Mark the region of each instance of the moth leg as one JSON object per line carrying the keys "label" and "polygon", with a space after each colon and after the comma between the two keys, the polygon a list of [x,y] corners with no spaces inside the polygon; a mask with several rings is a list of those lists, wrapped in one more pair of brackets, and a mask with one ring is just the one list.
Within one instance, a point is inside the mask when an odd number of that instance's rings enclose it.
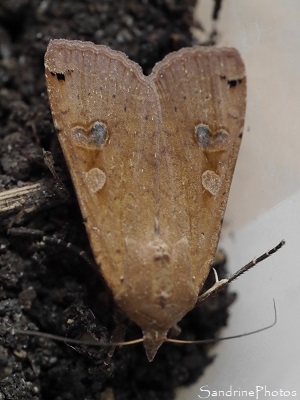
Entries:
{"label": "moth leg", "polygon": [[180,325],[176,324],[169,330],[168,335],[168,337],[173,338],[175,338],[180,335],[181,331]]}
{"label": "moth leg", "polygon": [[210,288],[198,297],[197,304],[201,303],[203,301],[211,295],[216,293],[229,283],[229,279],[223,279],[219,280],[219,278],[217,272],[215,268],[212,268],[214,273],[215,279],[215,284]]}
{"label": "moth leg", "polygon": [[[119,309],[117,307],[114,312],[114,316],[115,326],[113,330],[110,338],[110,342],[114,343],[117,342],[124,342],[125,334],[127,330],[128,326],[128,320],[124,313]],[[110,359],[113,355],[116,348],[116,346],[112,346],[108,352],[108,356]]]}
{"label": "moth leg", "polygon": [[215,274],[216,280],[215,284],[209,289],[201,295],[197,299],[196,306],[209,297],[210,295],[215,294],[228,284],[255,266],[259,263],[266,259],[283,247],[286,241],[282,240],[278,245],[256,258],[255,258],[243,267],[226,279],[219,280],[216,272],[214,268],[213,269]]}

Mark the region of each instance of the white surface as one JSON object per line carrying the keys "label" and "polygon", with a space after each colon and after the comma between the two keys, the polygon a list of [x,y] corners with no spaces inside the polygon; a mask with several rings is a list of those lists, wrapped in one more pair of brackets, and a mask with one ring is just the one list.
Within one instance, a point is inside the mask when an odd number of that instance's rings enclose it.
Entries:
{"label": "white surface", "polygon": [[[228,254],[232,273],[252,259],[268,250],[279,242],[282,238],[286,238],[286,244],[281,250],[230,285],[238,294],[238,298],[232,308],[228,327],[222,331],[222,337],[245,332],[260,328],[272,322],[274,316],[273,311],[272,299],[275,299],[278,316],[278,322],[273,328],[251,336],[219,343],[213,350],[213,354],[218,354],[214,363],[207,369],[205,374],[198,383],[189,388],[179,390],[177,400],[186,400],[199,399],[200,387],[206,385],[212,390],[230,390],[230,385],[237,390],[255,390],[256,386],[266,386],[269,391],[283,390],[298,392],[296,397],[288,396],[284,399],[300,398],[300,345],[299,341],[300,321],[300,270],[299,266],[300,256],[299,246],[300,220],[300,190],[298,193],[242,229],[233,236],[226,237],[221,244]],[[269,398],[278,399],[284,396],[264,396],[260,393],[259,399]],[[235,398],[252,399],[256,398],[249,396],[236,396]],[[224,398],[218,395],[218,399]]]}
{"label": "white surface", "polygon": [[[266,387],[269,392],[283,390],[290,391],[290,395],[258,392],[258,396],[240,395],[226,397],[221,395],[206,397],[219,400],[223,398],[248,399],[300,399],[300,262],[300,128],[297,120],[300,110],[300,0],[294,0],[225,0],[218,23],[219,38],[218,45],[239,48],[246,65],[248,84],[247,111],[244,136],[237,164],[227,209],[221,245],[229,257],[229,268],[233,272],[255,257],[274,246],[283,238],[288,242],[283,249],[232,284],[232,289],[238,292],[238,299],[232,308],[228,328],[222,331],[222,337],[254,330],[269,324],[273,317],[272,299],[275,298],[278,315],[278,323],[274,328],[255,335],[220,343],[212,351],[218,356],[198,383],[189,388],[179,390],[177,400],[190,400],[199,399],[201,386],[208,385],[211,390],[229,390],[231,385],[234,390],[256,390],[257,386]],[[208,20],[213,0],[200,0],[197,13],[202,23]],[[202,392],[203,399],[209,392]],[[292,391],[296,391],[297,395],[293,396]]]}

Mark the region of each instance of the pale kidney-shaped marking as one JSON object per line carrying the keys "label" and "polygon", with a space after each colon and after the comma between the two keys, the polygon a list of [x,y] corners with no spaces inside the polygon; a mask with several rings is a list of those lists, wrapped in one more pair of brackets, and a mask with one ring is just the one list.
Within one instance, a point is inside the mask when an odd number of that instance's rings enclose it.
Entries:
{"label": "pale kidney-shaped marking", "polygon": [[202,175],[202,184],[205,189],[214,196],[216,196],[218,193],[222,184],[220,176],[213,171],[207,170]]}
{"label": "pale kidney-shaped marking", "polygon": [[106,180],[106,175],[103,171],[98,168],[93,168],[88,171],[89,172],[84,173],[84,180],[87,186],[88,190],[92,193],[97,193],[98,191],[102,189],[105,184]]}

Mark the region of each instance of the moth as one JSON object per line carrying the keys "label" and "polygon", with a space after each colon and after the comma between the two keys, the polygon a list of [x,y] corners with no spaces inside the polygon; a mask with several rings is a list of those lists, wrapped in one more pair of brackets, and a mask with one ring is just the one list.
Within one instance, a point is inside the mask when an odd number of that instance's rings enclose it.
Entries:
{"label": "moth", "polygon": [[95,259],[116,303],[142,330],[147,357],[152,360],[170,330],[194,307],[211,267],[219,238],[223,217],[242,136],[246,102],[246,80],[244,64],[237,50],[232,48],[190,47],[170,54],[157,64],[149,76],[144,75],[139,65],[128,59],[126,55],[102,45],[85,42],[60,39],[50,41],[45,57],[45,70],[49,100],[56,129],[73,181]]}

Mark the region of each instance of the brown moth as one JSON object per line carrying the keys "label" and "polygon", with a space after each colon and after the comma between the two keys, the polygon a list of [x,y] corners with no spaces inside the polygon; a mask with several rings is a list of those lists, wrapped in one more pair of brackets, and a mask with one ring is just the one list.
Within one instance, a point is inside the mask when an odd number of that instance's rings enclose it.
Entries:
{"label": "brown moth", "polygon": [[238,52],[231,48],[191,47],[172,53],[156,64],[149,76],[144,75],[139,65],[128,59],[125,54],[90,42],[60,40],[51,40],[45,56],[46,79],[52,114],[62,148],[71,173],[95,259],[119,307],[142,329],[147,357],[152,360],[161,344],[165,341],[169,330],[193,308],[209,272],[217,246],[225,208],[242,135],[246,100],[246,82],[244,65]]}

